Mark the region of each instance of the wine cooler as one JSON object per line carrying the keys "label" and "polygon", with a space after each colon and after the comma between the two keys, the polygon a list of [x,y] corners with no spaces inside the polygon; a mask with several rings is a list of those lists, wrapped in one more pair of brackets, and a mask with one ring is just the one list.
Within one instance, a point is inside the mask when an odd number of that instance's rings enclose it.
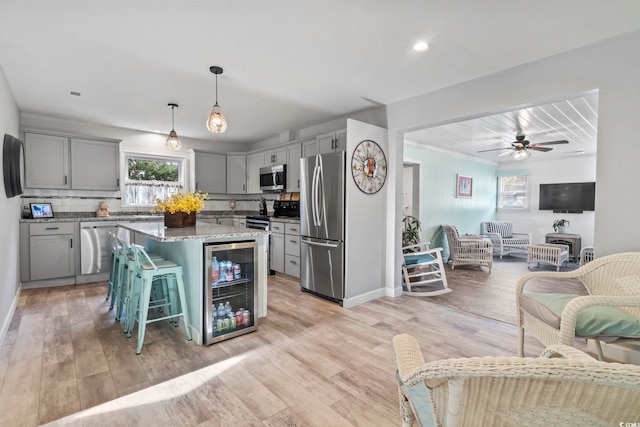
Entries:
{"label": "wine cooler", "polygon": [[204,326],[203,330],[205,334],[203,344],[208,345],[257,330],[258,326],[257,275],[257,242],[212,243],[204,245],[205,271]]}

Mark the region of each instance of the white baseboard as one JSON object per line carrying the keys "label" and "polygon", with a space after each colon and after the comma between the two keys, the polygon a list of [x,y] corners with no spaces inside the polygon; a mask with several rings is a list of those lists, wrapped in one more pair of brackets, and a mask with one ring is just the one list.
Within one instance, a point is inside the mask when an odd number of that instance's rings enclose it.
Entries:
{"label": "white baseboard", "polygon": [[[629,342],[617,344],[613,343],[611,344],[601,343],[603,352],[606,360],[610,360],[622,363],[640,365],[640,342],[636,341],[635,342],[629,341]],[[595,344],[593,340],[588,340],[587,347],[587,351],[593,354],[597,354]]]}
{"label": "white baseboard", "polygon": [[16,310],[18,299],[21,292],[22,284],[20,284],[15,295],[10,308],[2,324],[2,328],[0,330],[0,347],[3,343]]}
{"label": "white baseboard", "polygon": [[363,303],[374,300],[381,297],[385,296],[385,288],[381,288],[357,296],[352,298],[345,298],[343,301],[343,308],[351,308]]}
{"label": "white baseboard", "polygon": [[402,295],[403,294],[403,290],[402,286],[398,286],[393,288],[389,287],[385,288],[386,292],[386,296],[391,297],[397,297]]}

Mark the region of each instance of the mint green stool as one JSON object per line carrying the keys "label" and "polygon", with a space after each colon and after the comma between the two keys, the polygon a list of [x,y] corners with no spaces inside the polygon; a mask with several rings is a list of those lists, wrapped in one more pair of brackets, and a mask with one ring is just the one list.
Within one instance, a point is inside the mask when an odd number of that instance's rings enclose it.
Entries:
{"label": "mint green stool", "polygon": [[[114,285],[112,289],[112,300],[110,310],[116,305],[115,321],[119,322],[121,321],[123,310],[127,304],[129,297],[129,291],[132,285],[132,280],[136,272],[136,268],[135,254],[130,243],[116,237],[118,245],[121,249],[117,254],[117,262]],[[164,260],[161,256],[154,254],[147,254],[155,262]]]}
{"label": "mint green stool", "polygon": [[[134,307],[138,307],[138,333],[136,354],[140,354],[143,346],[147,324],[165,319],[176,320],[182,316],[185,325],[185,329],[188,340],[192,340],[192,335],[190,330],[183,276],[183,267],[166,260],[153,262],[143,247],[136,245],[132,245],[136,265],[136,269],[129,295],[129,302],[132,308],[127,310],[127,319],[125,327],[130,337],[135,321],[135,311]],[[148,313],[151,308],[167,308],[165,315],[160,317],[148,318]],[[161,284],[154,297],[152,291],[155,282]],[[179,326],[177,321],[175,326]]]}

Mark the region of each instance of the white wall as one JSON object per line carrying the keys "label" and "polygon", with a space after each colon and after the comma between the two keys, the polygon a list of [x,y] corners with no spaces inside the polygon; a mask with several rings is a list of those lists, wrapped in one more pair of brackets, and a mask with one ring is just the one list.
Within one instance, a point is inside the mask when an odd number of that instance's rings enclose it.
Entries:
{"label": "white wall", "polygon": [[640,56],[632,54],[640,44],[640,30],[626,35],[520,66],[515,68],[392,104],[387,106],[390,150],[389,184],[391,189],[387,207],[387,229],[395,239],[388,239],[387,254],[395,254],[395,260],[388,258],[386,278],[388,290],[399,285],[401,256],[400,243],[403,142],[403,132],[509,110],[516,106],[533,105],[567,97],[599,88],[598,149],[596,175],[597,186],[594,242],[597,256],[626,251],[640,251],[640,227],[637,222],[640,200],[636,192],[621,194],[621,186],[635,182],[640,149],[636,139],[638,117],[640,113]]}
{"label": "white wall", "polygon": [[[20,217],[20,196],[7,199],[3,183],[0,187],[0,239],[0,346],[4,340],[16,306],[19,293],[19,279],[18,275],[19,269],[19,242],[18,221]],[[0,68],[0,138],[4,139],[5,132],[18,138],[19,124],[19,111],[13,95],[9,87],[1,67]]]}
{"label": "white wall", "polygon": [[570,221],[569,233],[581,234],[581,246],[594,246],[595,211],[586,211],[581,214],[558,214],[551,211],[542,211],[538,210],[539,202],[539,184],[544,183],[591,182],[596,181],[596,156],[585,156],[561,159],[530,161],[506,164],[498,167],[498,171],[529,169],[530,173],[529,178],[529,210],[520,212],[510,211],[497,211],[496,220],[511,221],[514,225],[514,231],[532,233],[533,242],[545,242],[545,234],[554,232],[552,225],[555,220],[562,218]]}

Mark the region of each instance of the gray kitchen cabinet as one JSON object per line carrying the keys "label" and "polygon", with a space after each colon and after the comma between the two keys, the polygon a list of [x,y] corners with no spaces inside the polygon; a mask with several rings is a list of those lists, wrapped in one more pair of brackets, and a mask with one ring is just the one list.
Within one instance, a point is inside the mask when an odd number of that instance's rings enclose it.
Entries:
{"label": "gray kitchen cabinet", "polygon": [[304,158],[317,155],[318,153],[318,144],[317,140],[314,138],[309,140],[301,142],[302,150],[302,158]]}
{"label": "gray kitchen cabinet", "polygon": [[316,136],[318,146],[318,153],[321,154],[340,151],[346,151],[346,129],[337,131],[330,132]]}
{"label": "gray kitchen cabinet", "polygon": [[275,221],[271,221],[270,226],[270,231],[271,231],[269,251],[271,263],[270,269],[276,271],[276,272],[285,273],[285,238],[284,233],[285,227],[283,222]]}
{"label": "gray kitchen cabinet", "polygon": [[301,143],[296,143],[287,146],[287,172],[287,182],[286,191],[291,192],[300,192],[300,159],[302,155],[302,150]]}
{"label": "gray kitchen cabinet", "polygon": [[234,216],[233,219],[233,226],[243,228],[247,227],[246,226],[246,217],[242,216]]}
{"label": "gray kitchen cabinet", "polygon": [[120,189],[119,182],[119,148],[118,143],[93,140],[71,138],[71,186],[75,189],[118,191]]}
{"label": "gray kitchen cabinet", "polygon": [[44,189],[59,189],[104,190],[115,191],[119,190],[119,148],[117,140],[73,138],[65,135],[52,135],[33,132],[25,132],[25,179],[27,188]]}
{"label": "gray kitchen cabinet", "polygon": [[287,164],[287,147],[278,147],[278,148],[256,152],[247,155],[246,172],[246,186],[248,194],[258,194],[263,192],[260,189],[260,182],[259,171],[262,167],[280,164]]}
{"label": "gray kitchen cabinet", "polygon": [[260,184],[259,169],[264,166],[264,153],[255,153],[247,155],[247,165],[246,182],[247,194],[254,194],[261,193]]}
{"label": "gray kitchen cabinet", "polygon": [[299,224],[285,223],[285,256],[284,273],[296,277],[300,278],[300,228]]}
{"label": "gray kitchen cabinet", "polygon": [[29,226],[29,267],[30,281],[75,276],[75,248],[78,244],[74,240],[75,228],[78,223],[36,223]]}
{"label": "gray kitchen cabinet", "polygon": [[26,188],[47,189],[66,189],[70,188],[69,160],[69,138],[62,136],[47,135],[35,133],[25,133],[25,174]]}
{"label": "gray kitchen cabinet", "polygon": [[244,194],[247,192],[246,183],[247,175],[246,177],[247,166],[246,155],[242,154],[227,154],[226,158],[227,162],[227,194]]}
{"label": "gray kitchen cabinet", "polygon": [[222,154],[209,153],[205,152],[195,152],[195,186],[197,190],[207,193],[216,194],[226,194],[227,190],[227,162],[226,155]]}

